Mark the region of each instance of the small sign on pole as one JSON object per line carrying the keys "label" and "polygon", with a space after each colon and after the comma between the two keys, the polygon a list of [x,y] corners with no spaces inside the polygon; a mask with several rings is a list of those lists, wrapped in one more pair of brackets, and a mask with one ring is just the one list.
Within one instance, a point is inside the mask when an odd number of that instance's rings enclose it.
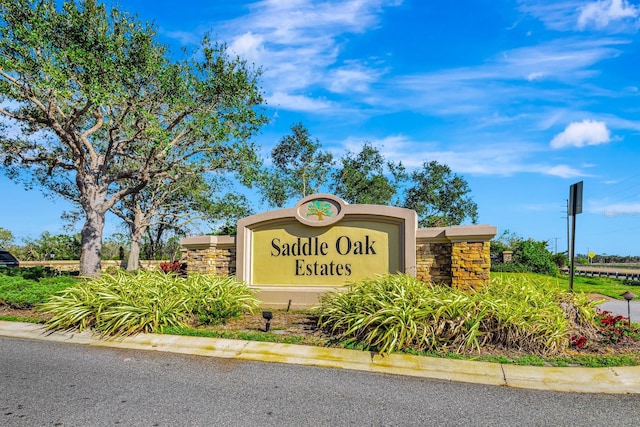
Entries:
{"label": "small sign on pole", "polygon": [[582,213],[582,203],[583,185],[583,181],[574,184],[570,186],[569,209],[568,215],[573,216]]}
{"label": "small sign on pole", "polygon": [[576,219],[576,215],[582,213],[583,184],[583,180],[570,186],[570,190],[568,212],[568,216],[572,218],[572,226],[570,252],[570,267],[569,288],[570,292],[573,292],[573,287],[575,263],[575,241]]}

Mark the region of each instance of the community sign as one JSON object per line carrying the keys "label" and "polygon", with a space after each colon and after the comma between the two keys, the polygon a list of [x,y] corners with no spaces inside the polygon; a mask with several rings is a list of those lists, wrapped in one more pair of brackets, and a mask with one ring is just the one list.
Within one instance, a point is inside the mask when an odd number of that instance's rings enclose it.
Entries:
{"label": "community sign", "polygon": [[415,275],[417,217],[415,211],[401,208],[378,205],[348,204],[332,194],[316,194],[300,200],[294,208],[271,211],[244,218],[238,222],[237,273],[239,278],[251,285],[272,287],[285,286],[338,286],[382,274],[402,272]]}

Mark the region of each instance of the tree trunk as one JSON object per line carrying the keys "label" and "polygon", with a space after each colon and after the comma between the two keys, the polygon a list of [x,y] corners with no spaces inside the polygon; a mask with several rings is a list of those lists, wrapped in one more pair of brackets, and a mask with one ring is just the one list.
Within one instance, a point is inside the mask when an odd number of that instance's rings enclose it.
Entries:
{"label": "tree trunk", "polygon": [[85,276],[94,277],[98,275],[101,269],[101,258],[102,238],[104,226],[104,214],[94,210],[86,212],[86,220],[83,226],[81,234],[81,242],[82,248],[80,260],[80,275]]}
{"label": "tree trunk", "polygon": [[130,250],[127,266],[127,271],[135,271],[139,269],[139,264],[141,245],[143,236],[148,227],[144,221],[144,215],[141,209],[135,209],[134,218],[133,222],[129,224],[131,241]]}
{"label": "tree trunk", "polygon": [[139,237],[137,239],[132,236],[131,240],[130,249],[127,265],[127,271],[135,271],[139,269],[139,265],[140,251],[141,241]]}

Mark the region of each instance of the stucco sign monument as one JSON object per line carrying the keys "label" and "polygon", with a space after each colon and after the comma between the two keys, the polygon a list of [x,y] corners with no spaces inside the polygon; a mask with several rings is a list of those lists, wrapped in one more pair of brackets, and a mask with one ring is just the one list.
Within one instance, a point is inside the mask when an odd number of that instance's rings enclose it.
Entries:
{"label": "stucco sign monument", "polygon": [[298,202],[294,208],[272,211],[244,218],[238,222],[238,277],[253,286],[297,286],[301,287],[328,286],[334,287],[380,274],[400,272],[415,273],[415,238],[417,226],[416,212],[406,209],[375,205],[349,205],[339,198],[329,194],[317,194],[305,198]]}

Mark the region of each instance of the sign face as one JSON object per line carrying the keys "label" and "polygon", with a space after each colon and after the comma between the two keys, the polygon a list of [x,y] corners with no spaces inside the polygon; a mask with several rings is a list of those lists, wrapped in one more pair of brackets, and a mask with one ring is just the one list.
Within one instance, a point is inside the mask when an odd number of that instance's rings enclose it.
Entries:
{"label": "sign face", "polygon": [[399,249],[400,239],[399,225],[366,221],[347,221],[330,228],[311,228],[295,223],[274,226],[254,231],[253,236],[253,283],[268,285],[286,284],[299,286],[320,285],[342,285],[347,282],[359,280],[379,274],[401,271],[402,254]]}
{"label": "sign face", "polygon": [[415,212],[406,209],[373,205],[349,205],[333,195],[321,194],[302,199],[294,208],[260,214],[240,220],[238,224],[239,239],[238,256],[240,278],[251,285],[268,286],[294,286],[298,287],[329,286],[334,287],[383,274],[401,272],[412,273],[415,268],[415,235],[417,227],[417,218]]}
{"label": "sign face", "polygon": [[582,213],[583,186],[583,180],[570,186],[570,193],[568,211],[568,215],[571,216],[576,215]]}

